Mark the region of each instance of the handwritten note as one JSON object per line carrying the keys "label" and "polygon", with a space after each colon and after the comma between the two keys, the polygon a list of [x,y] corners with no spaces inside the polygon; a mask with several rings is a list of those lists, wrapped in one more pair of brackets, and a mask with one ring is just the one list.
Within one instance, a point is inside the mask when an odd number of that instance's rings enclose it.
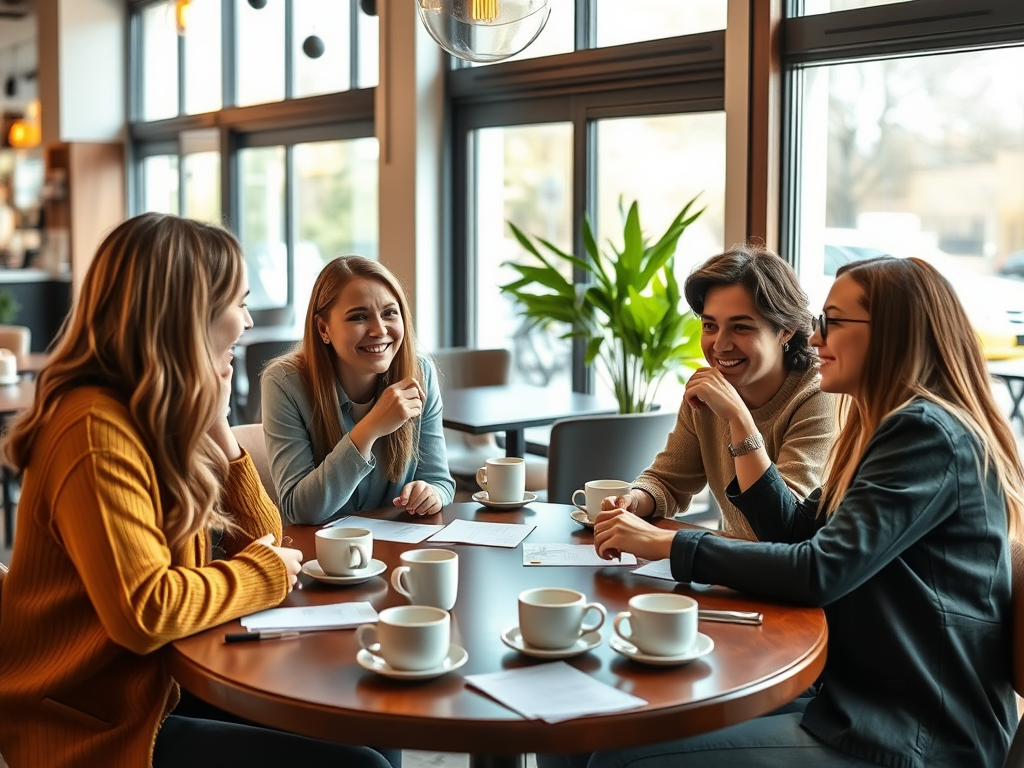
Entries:
{"label": "handwritten note", "polygon": [[523,551],[523,565],[528,566],[593,566],[597,567],[616,566],[631,566],[637,564],[636,556],[626,553],[621,554],[619,558],[605,560],[598,556],[593,545],[554,544],[531,544],[524,544]]}
{"label": "handwritten note", "polygon": [[368,601],[314,606],[274,608],[258,612],[242,618],[241,623],[249,632],[262,631],[306,631],[353,628],[365,623],[374,623],[378,620],[377,612]]}
{"label": "handwritten note", "polygon": [[343,526],[359,527],[370,530],[375,540],[409,543],[420,543],[438,531],[438,526],[419,523],[384,520],[354,516],[346,516],[325,525],[324,528]]}
{"label": "handwritten note", "polygon": [[433,542],[459,543],[510,548],[516,548],[536,526],[527,524],[498,523],[459,520],[455,520],[429,539]]}
{"label": "handwritten note", "polygon": [[465,679],[468,684],[478,689],[524,717],[554,723],[588,715],[629,710],[646,705],[647,701],[614,688],[562,661],[485,674],[469,675]]}

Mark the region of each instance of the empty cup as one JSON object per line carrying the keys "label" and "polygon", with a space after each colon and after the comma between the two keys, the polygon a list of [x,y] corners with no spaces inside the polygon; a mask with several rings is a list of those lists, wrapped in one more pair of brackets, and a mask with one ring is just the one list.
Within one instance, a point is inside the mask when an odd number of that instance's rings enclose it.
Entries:
{"label": "empty cup", "polygon": [[698,604],[694,599],[687,596],[669,593],[651,593],[633,596],[629,601],[629,610],[616,615],[613,625],[615,632],[621,637],[634,645],[640,652],[653,656],[678,656],[686,653],[694,644],[697,638]]}
{"label": "empty cup", "polygon": [[324,573],[333,576],[347,576],[356,575],[370,565],[373,548],[372,532],[365,528],[343,527],[333,527],[315,531],[315,541],[317,560]]}
{"label": "empty cup", "polygon": [[450,616],[447,611],[427,606],[410,605],[393,607],[380,611],[377,625],[369,624],[361,625],[356,631],[356,639],[359,645],[371,653],[379,656],[395,670],[410,671],[422,671],[439,667],[448,655],[450,646]]}
{"label": "empty cup", "polygon": [[[599,629],[603,624],[606,616],[604,607],[598,603],[588,602],[584,594],[574,590],[562,588],[535,588],[521,592],[518,599],[519,611],[519,629],[524,642],[536,648],[553,650],[569,648],[584,634]],[[584,620],[588,612],[595,612],[597,617],[593,624],[586,625]]]}
{"label": "empty cup", "polygon": [[392,570],[391,583],[396,591],[408,598],[412,604],[431,606],[449,611],[456,603],[458,585],[458,557],[455,552],[443,549],[419,549],[403,552],[400,556],[402,565]]}
{"label": "empty cup", "polygon": [[519,502],[525,499],[525,459],[513,457],[490,458],[485,461],[485,466],[477,470],[476,479],[481,488],[487,492],[489,502]]}
{"label": "empty cup", "polygon": [[[628,482],[617,480],[593,480],[585,483],[584,489],[578,489],[572,493],[571,501],[575,507],[585,513],[589,521],[593,522],[601,512],[602,503],[604,499],[610,496],[624,496],[628,494],[632,484]],[[583,494],[585,498],[585,506],[581,506],[576,498],[578,494]]]}

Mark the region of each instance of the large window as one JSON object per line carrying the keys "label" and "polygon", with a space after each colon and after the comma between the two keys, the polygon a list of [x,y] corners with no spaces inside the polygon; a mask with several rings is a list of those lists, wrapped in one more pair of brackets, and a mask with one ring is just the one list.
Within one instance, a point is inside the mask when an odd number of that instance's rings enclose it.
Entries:
{"label": "large window", "polygon": [[[936,10],[950,15],[950,24],[962,2],[931,3],[932,17],[924,17],[919,3],[843,13],[808,20],[800,29],[808,47],[792,56],[816,60],[792,67],[790,82],[798,109],[792,132],[791,200],[793,228],[789,237],[798,254],[799,274],[815,308],[819,308],[841,264],[881,254],[927,259],[953,282],[990,359],[1024,356],[1024,284],[1013,264],[1024,261],[1024,198],[1019,181],[1024,162],[1024,44],[1004,48],[1006,27],[979,28],[963,46],[964,31],[946,35],[933,18]],[[836,30],[853,29],[872,18],[877,25],[885,13],[901,15],[904,38],[888,42],[884,54],[869,49],[862,55],[833,62],[827,50],[815,51],[812,42],[832,27],[831,51],[843,43]],[[905,56],[893,56],[893,47],[904,49]],[[1024,11],[1016,10],[1018,24],[1024,22]],[[1008,20],[1008,8],[1003,6],[1002,21]]]}
{"label": "large window", "polygon": [[[612,3],[601,0],[565,1],[539,39],[529,55],[555,48],[565,52],[544,69],[535,62],[506,61],[485,67],[457,68],[450,75],[455,130],[453,236],[456,260],[453,274],[458,300],[453,342],[483,347],[502,346],[513,350],[513,378],[531,383],[601,392],[609,388],[584,362],[582,345],[558,338],[567,329],[527,330],[515,304],[498,289],[515,275],[504,262],[531,260],[509,230],[510,221],[530,236],[547,240],[564,250],[580,254],[583,217],[592,220],[600,241],[621,239],[620,203],[639,202],[646,235],[656,238],[687,201],[699,193],[708,211],[681,241],[677,255],[678,272],[683,279],[694,264],[723,249],[725,157],[724,76],[725,1]],[[679,400],[679,389],[669,384],[659,392],[659,400],[674,410]]]}
{"label": "large window", "polygon": [[192,0],[184,34],[177,34],[167,1],[133,1],[131,152],[135,159],[130,184],[130,211],[158,210],[226,224],[240,237],[249,266],[252,310],[274,320],[303,315],[312,283],[326,259],[347,252],[377,257],[377,143],[373,135],[373,93],[368,89],[377,83],[378,20],[364,12],[357,0],[309,0],[269,3],[258,9],[245,0]]}

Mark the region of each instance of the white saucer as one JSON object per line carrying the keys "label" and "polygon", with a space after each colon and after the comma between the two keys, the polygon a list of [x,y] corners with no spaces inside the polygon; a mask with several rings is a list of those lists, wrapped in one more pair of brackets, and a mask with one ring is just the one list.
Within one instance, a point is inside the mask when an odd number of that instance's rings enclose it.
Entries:
{"label": "white saucer", "polygon": [[335,585],[352,585],[361,583],[385,571],[387,566],[383,561],[376,559],[371,559],[369,566],[359,573],[345,576],[334,576],[326,574],[322,569],[317,560],[313,559],[302,564],[302,572],[320,582]]}
{"label": "white saucer", "polygon": [[560,659],[573,657],[589,651],[598,646],[601,641],[601,634],[597,631],[586,632],[571,647],[560,649],[543,649],[530,646],[523,641],[521,632],[518,626],[513,626],[505,630],[500,636],[505,645],[530,657],[552,659]]}
{"label": "white saucer", "polygon": [[366,649],[359,650],[356,659],[358,664],[363,668],[389,678],[411,680],[419,680],[437,677],[459,668],[465,664],[468,659],[468,651],[455,644],[451,644],[447,656],[438,667],[425,670],[411,671],[397,670],[393,668],[382,658]]}
{"label": "white saucer", "polygon": [[714,648],[714,641],[706,635],[698,633],[695,643],[686,653],[672,656],[657,656],[644,653],[640,651],[632,644],[615,634],[610,637],[609,644],[615,651],[628,658],[641,663],[662,666],[680,665],[702,657],[710,653]]}
{"label": "white saucer", "polygon": [[587,528],[594,528],[594,522],[590,520],[585,512],[575,508],[574,511],[570,513],[570,517],[577,523]]}
{"label": "white saucer", "polygon": [[474,501],[488,508],[502,510],[511,510],[518,509],[532,502],[536,501],[538,497],[536,493],[526,492],[523,500],[519,501],[503,502],[489,501],[487,491],[480,491],[471,496]]}
{"label": "white saucer", "polygon": [[0,376],[0,385],[11,385],[18,384],[20,380],[20,376],[16,374],[11,376]]}

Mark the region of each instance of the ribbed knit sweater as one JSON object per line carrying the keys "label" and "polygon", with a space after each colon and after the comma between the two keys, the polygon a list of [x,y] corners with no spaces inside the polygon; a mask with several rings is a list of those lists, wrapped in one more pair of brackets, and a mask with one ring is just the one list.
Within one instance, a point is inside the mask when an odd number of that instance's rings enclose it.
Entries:
{"label": "ribbed knit sweater", "polygon": [[162,718],[177,702],[177,691],[165,663],[166,644],[240,616],[278,604],[288,592],[285,565],[271,549],[252,540],[268,533],[281,537],[279,513],[266,494],[248,454],[233,462],[223,494],[224,507],[240,527],[222,541],[230,559],[208,561],[208,536],[202,532],[171,552],[161,528],[165,511],[160,480],[145,445],[126,408],[109,390],[84,386],[63,397],[53,418],[39,432],[24,478],[14,550],[0,601],[0,751],[12,768],[138,768],[151,765],[153,743]]}
{"label": "ribbed knit sweater", "polygon": [[[712,412],[710,408],[695,409],[683,402],[680,407],[677,422],[664,447],[652,464],[632,485],[651,494],[656,504],[655,515],[669,517],[688,508],[692,497],[707,485],[722,509],[724,531],[748,540],[757,540],[744,515],[726,498],[725,489],[735,476],[735,463],[728,451],[729,442],[738,443],[747,436],[731,436],[728,423]],[[802,499],[821,484],[821,473],[836,430],[836,405],[834,397],[820,391],[818,371],[813,368],[806,371],[791,371],[774,397],[763,406],[750,412],[764,439],[766,452],[790,488]]]}

